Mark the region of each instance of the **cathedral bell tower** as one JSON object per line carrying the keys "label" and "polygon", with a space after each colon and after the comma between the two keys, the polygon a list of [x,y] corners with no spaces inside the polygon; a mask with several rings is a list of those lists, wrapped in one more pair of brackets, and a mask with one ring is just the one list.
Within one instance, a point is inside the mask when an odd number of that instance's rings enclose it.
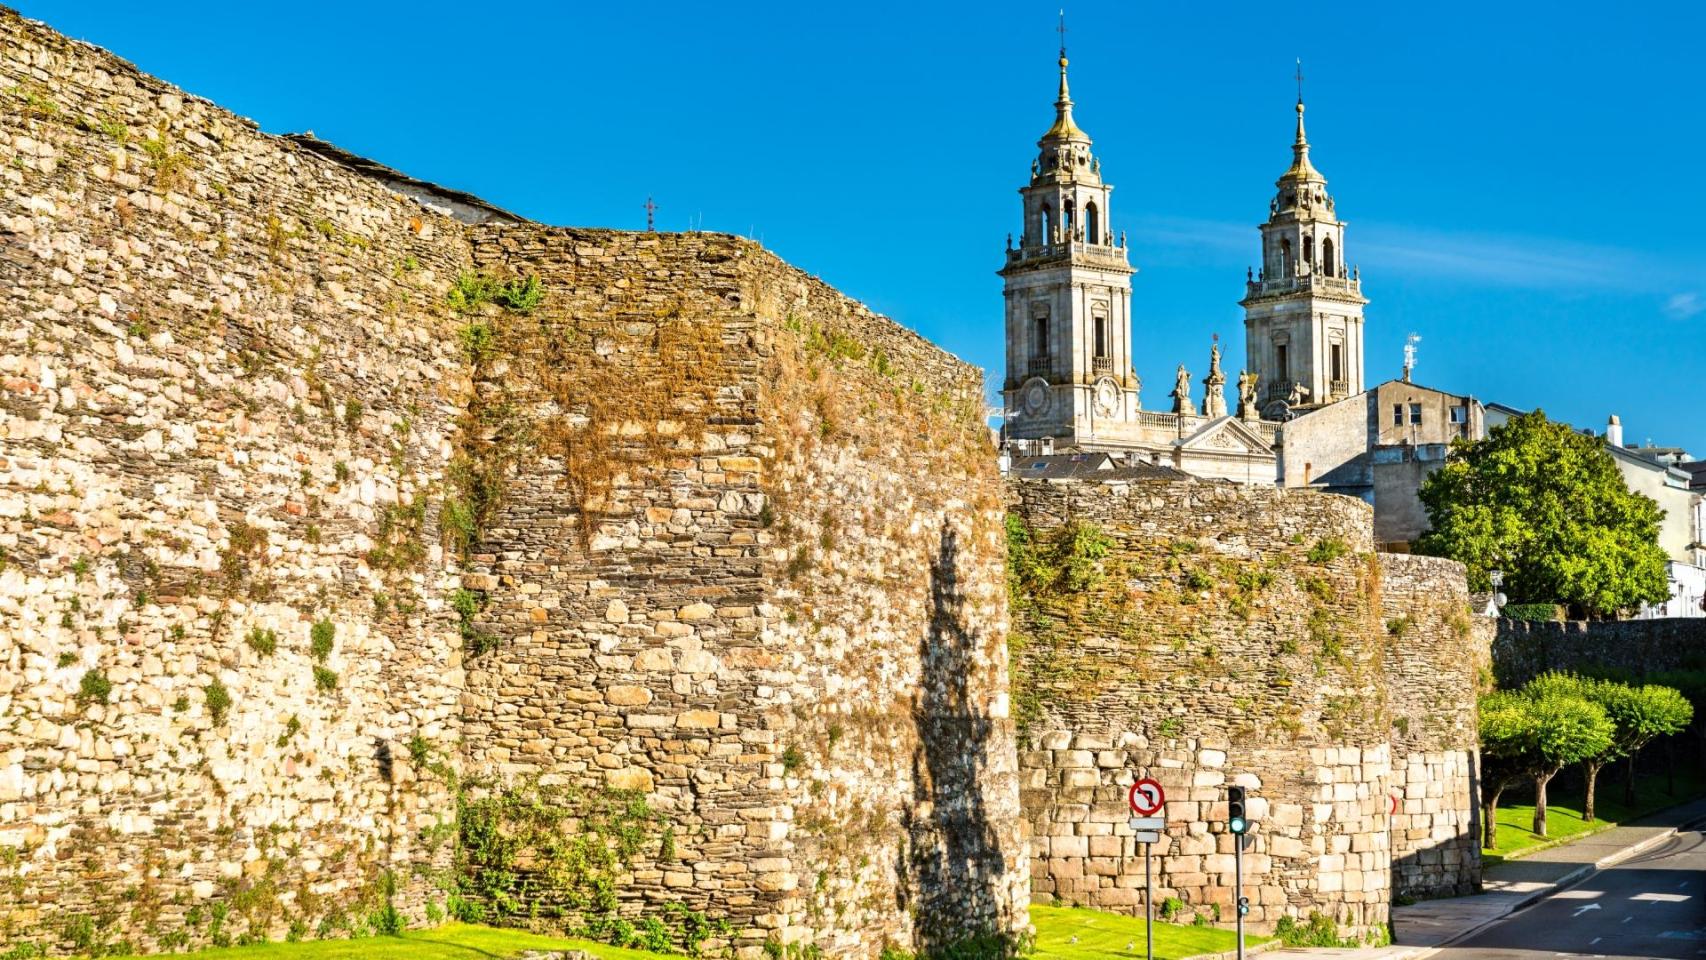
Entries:
{"label": "cathedral bell tower", "polygon": [[1257,376],[1258,403],[1264,419],[1287,420],[1296,408],[1317,406],[1361,393],[1364,389],[1363,298],[1358,273],[1345,269],[1344,222],[1336,219],[1334,198],[1327,192],[1326,179],[1310,162],[1300,77],[1294,157],[1291,167],[1278,179],[1268,221],[1260,226],[1262,238],[1262,267],[1248,277],[1244,306],[1248,366]]}
{"label": "cathedral bell tower", "polygon": [[1006,314],[1005,434],[1012,439],[1054,438],[1068,447],[1093,443],[1100,426],[1137,421],[1139,382],[1131,367],[1130,267],[1122,236],[1117,244],[1108,223],[1110,186],[1102,181],[1099,161],[1091,152],[1091,138],[1074,123],[1064,45],[1059,60],[1060,77],[1055,121],[1039,141],[1029,183],[1021,189],[1024,220],[1019,245],[1015,248],[1009,234],[1003,277]]}

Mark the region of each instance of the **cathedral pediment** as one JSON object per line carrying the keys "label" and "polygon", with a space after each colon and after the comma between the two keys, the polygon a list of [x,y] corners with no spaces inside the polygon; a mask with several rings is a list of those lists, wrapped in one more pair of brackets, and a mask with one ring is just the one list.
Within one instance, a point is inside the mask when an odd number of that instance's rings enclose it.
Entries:
{"label": "cathedral pediment", "polygon": [[1179,440],[1175,444],[1181,451],[1270,457],[1274,456],[1272,447],[1260,436],[1234,416],[1223,416],[1207,423],[1190,435]]}

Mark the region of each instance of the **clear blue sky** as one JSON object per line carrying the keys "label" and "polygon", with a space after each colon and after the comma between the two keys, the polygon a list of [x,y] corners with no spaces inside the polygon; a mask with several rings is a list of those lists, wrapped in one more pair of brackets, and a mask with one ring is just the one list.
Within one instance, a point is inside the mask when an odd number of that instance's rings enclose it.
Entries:
{"label": "clear blue sky", "polygon": [[[1239,299],[1275,179],[1289,163],[1293,58],[1303,57],[1313,154],[1349,224],[1345,256],[1362,267],[1371,381],[1397,375],[1406,333],[1422,335],[1416,380],[1601,428],[1608,412],[1620,413],[1628,440],[1684,445],[1706,459],[1706,74],[1701,65],[1706,3],[1303,5],[1078,2],[1067,10],[1076,113],[1114,185],[1111,226],[1128,233],[1136,265],[1134,323],[1146,407],[1165,407],[1173,367],[1183,359],[1200,378],[1212,331],[1223,334],[1234,369],[1244,357]],[[427,180],[469,190],[534,219],[557,224],[643,228],[645,197],[656,196],[660,228],[748,232],[789,260],[1001,377],[1001,263],[1005,235],[1019,226],[1018,188],[1053,113],[1056,4],[785,3],[291,2],[12,0],[21,10],[282,133],[304,130]]]}

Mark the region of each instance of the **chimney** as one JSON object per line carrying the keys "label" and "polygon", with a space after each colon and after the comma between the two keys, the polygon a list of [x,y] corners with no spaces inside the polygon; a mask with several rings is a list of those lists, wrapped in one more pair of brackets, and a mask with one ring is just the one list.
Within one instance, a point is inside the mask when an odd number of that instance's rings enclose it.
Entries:
{"label": "chimney", "polygon": [[1623,434],[1622,427],[1619,417],[1615,414],[1611,414],[1608,420],[1605,436],[1606,441],[1610,446],[1623,447]]}

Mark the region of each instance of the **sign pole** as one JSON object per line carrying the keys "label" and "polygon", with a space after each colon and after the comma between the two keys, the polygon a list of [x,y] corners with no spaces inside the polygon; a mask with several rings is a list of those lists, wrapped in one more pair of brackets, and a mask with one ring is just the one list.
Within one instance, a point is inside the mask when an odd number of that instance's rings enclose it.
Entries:
{"label": "sign pole", "polygon": [[1242,854],[1244,843],[1244,838],[1242,834],[1234,834],[1235,848],[1235,905],[1237,942],[1236,953],[1237,960],[1245,960],[1244,939],[1244,918],[1243,911],[1236,909],[1236,905],[1242,897]]}
{"label": "sign pole", "polygon": [[1154,960],[1153,949],[1153,891],[1151,869],[1151,844],[1144,843],[1145,880],[1146,892],[1145,898],[1146,910],[1146,960]]}

